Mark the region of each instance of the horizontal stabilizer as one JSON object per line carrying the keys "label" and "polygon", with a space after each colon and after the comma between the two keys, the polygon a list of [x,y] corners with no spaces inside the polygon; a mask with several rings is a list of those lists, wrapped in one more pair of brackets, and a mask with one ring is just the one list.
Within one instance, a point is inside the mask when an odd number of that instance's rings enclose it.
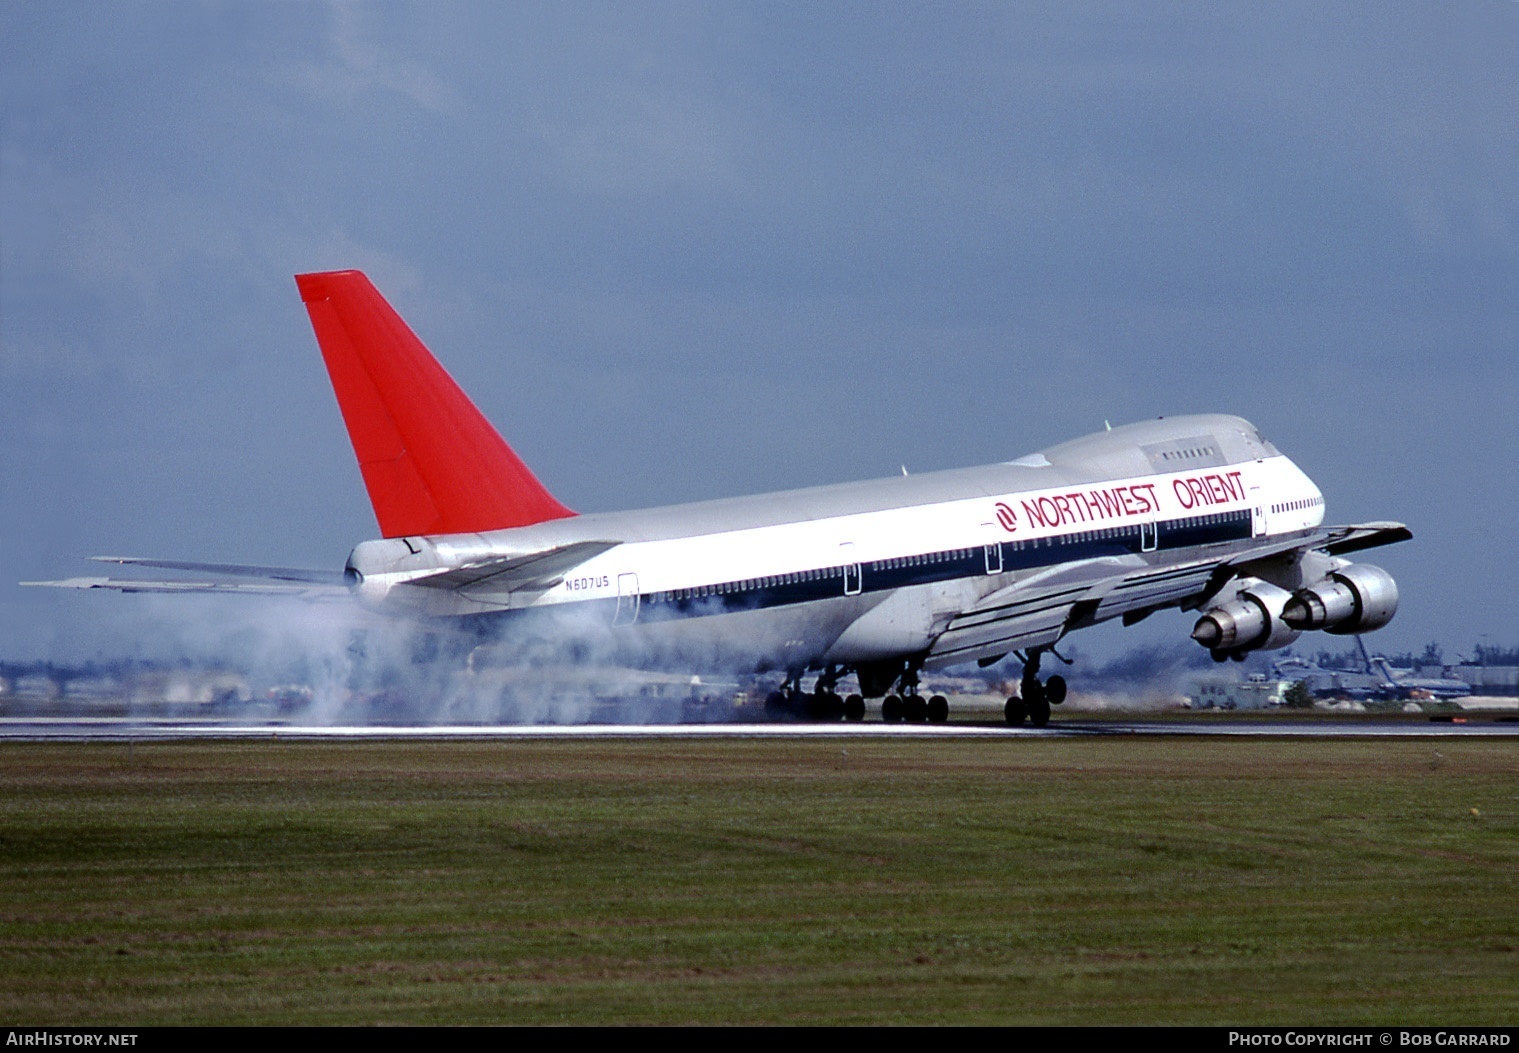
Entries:
{"label": "horizontal stabilizer", "polygon": [[89,558],[95,562],[173,570],[315,584],[347,585],[344,572],[321,569],[305,569],[248,565],[165,560],[134,557],[98,556]]}
{"label": "horizontal stabilizer", "polygon": [[585,541],[537,552],[505,555],[473,562],[432,575],[408,580],[409,585],[449,589],[484,589],[494,592],[530,591],[548,589],[558,584],[565,572],[618,545],[617,541]]}
{"label": "horizontal stabilizer", "polygon": [[20,582],[25,586],[109,590],[127,593],[220,594],[281,596],[312,600],[348,599],[352,592],[343,572],[338,571],[153,559],[137,557],[98,556],[90,558],[96,562],[188,572],[199,576],[192,578],[163,580],[98,577],[79,577],[55,581]]}
{"label": "horizontal stabilizer", "polygon": [[130,593],[217,594],[281,596],[306,600],[345,600],[351,598],[351,591],[345,586],[265,582],[198,580],[159,580],[93,577],[78,577],[55,581],[26,581],[18,583],[23,586],[81,589],[99,589]]}

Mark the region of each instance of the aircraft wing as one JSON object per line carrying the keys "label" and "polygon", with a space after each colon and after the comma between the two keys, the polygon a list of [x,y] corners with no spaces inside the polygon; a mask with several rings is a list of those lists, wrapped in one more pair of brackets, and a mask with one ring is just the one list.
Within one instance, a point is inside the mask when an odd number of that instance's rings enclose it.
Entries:
{"label": "aircraft wing", "polygon": [[1412,539],[1412,533],[1405,525],[1393,522],[1375,522],[1366,524],[1328,527],[1322,527],[1308,535],[1242,551],[1219,565],[1209,590],[1220,586],[1230,577],[1252,573],[1252,565],[1264,563],[1290,553],[1318,550],[1336,556]]}
{"label": "aircraft wing", "polygon": [[1401,523],[1380,522],[1360,525],[1322,528],[1304,536],[1179,563],[1135,566],[1125,558],[1103,558],[1063,565],[1000,589],[953,618],[931,647],[928,663],[937,667],[980,657],[1054,643],[1071,629],[1125,615],[1141,615],[1211,593],[1231,577],[1249,573],[1249,566],[1293,552],[1317,550],[1336,555],[1411,539],[1412,533]]}
{"label": "aircraft wing", "polygon": [[1205,591],[1221,563],[1220,557],[1160,566],[1135,566],[1122,557],[1095,559],[1061,566],[1051,573],[1039,574],[994,592],[953,618],[930,650],[929,664],[940,666],[1010,651],[1053,644],[1073,627],[1104,621],[1134,610],[1152,610],[1180,603]]}
{"label": "aircraft wing", "polygon": [[1412,539],[1412,533],[1404,524],[1392,522],[1375,522],[1366,524],[1328,527],[1321,527],[1308,535],[1287,539],[1268,545],[1248,549],[1237,554],[1227,562],[1229,566],[1240,566],[1291,552],[1319,550],[1335,556]]}
{"label": "aircraft wing", "polygon": [[1393,522],[1374,522],[1367,524],[1326,528],[1330,538],[1326,543],[1313,546],[1334,555],[1338,555],[1413,539],[1412,533],[1404,524]]}

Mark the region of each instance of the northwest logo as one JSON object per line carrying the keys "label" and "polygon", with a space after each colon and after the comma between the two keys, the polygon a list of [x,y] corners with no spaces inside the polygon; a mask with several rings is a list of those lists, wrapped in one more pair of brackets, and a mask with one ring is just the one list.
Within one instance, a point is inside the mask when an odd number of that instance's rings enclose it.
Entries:
{"label": "northwest logo", "polygon": [[1017,527],[1016,515],[1010,506],[1002,502],[997,502],[995,507],[998,521],[1007,532],[1014,532]]}

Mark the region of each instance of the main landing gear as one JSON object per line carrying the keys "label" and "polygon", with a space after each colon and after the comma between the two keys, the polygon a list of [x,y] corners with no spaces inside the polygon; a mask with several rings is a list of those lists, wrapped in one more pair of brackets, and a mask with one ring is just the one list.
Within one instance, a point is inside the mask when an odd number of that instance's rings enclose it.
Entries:
{"label": "main landing gear", "polygon": [[886,695],[882,702],[882,718],[885,723],[944,723],[948,717],[948,701],[943,695],[935,695],[926,699],[914,689],[911,693]]}
{"label": "main landing gear", "polygon": [[1067,685],[1063,676],[1056,674],[1041,682],[1038,676],[1042,651],[1030,651],[1025,660],[1019,695],[1008,698],[1004,710],[1007,723],[1020,726],[1026,719],[1032,727],[1041,728],[1047,725],[1051,714],[1051,706],[1063,703],[1067,695]]}
{"label": "main landing gear", "polygon": [[[819,676],[811,693],[802,689],[800,673],[790,675],[780,688],[766,696],[765,716],[772,721],[802,721],[821,722],[843,720],[851,722],[864,721],[867,703],[861,693],[853,693],[841,698],[836,689],[846,670],[832,667]],[[920,694],[917,668],[908,667],[900,675],[900,691],[889,691],[882,700],[882,720],[887,723],[942,723],[948,720],[949,708],[947,698],[941,694],[926,698]]]}
{"label": "main landing gear", "polygon": [[822,722],[845,720],[853,722],[863,720],[865,715],[865,701],[860,694],[852,694],[841,698],[835,687],[844,674],[842,670],[831,668],[818,677],[812,693],[802,690],[800,673],[790,675],[780,689],[769,694],[765,703],[766,717],[772,720],[784,720]]}
{"label": "main landing gear", "polygon": [[948,717],[948,701],[943,695],[935,695],[926,699],[919,692],[920,681],[918,667],[910,664],[900,676],[901,694],[889,693],[882,699],[882,718],[885,723],[944,723]]}
{"label": "main landing gear", "polygon": [[908,662],[901,676],[902,694],[889,691],[881,702],[881,719],[888,723],[942,723],[949,719],[949,700],[941,694],[926,699],[917,689],[919,685],[917,662]]}

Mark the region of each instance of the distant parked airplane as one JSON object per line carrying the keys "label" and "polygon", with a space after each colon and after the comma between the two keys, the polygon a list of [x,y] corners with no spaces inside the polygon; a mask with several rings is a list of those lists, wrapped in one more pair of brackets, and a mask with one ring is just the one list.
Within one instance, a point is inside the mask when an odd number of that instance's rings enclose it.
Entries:
{"label": "distant parked airplane", "polygon": [[1393,668],[1383,655],[1369,655],[1363,640],[1358,637],[1356,642],[1366,673],[1380,678],[1379,690],[1383,697],[1394,698],[1421,698],[1450,699],[1472,695],[1472,686],[1465,681],[1444,677],[1430,677],[1418,676],[1411,670]]}
{"label": "distant parked airplane", "polygon": [[[651,667],[768,671],[784,675],[772,707],[821,716],[864,717],[866,698],[881,698],[884,719],[944,720],[948,703],[920,692],[922,672],[974,660],[985,667],[1014,652],[1024,665],[1020,692],[1006,703],[1008,721],[1042,726],[1067,691],[1062,676],[1040,677],[1041,657],[1070,632],[1118,617],[1128,625],[1166,607],[1202,611],[1191,635],[1220,661],[1286,645],[1306,629],[1355,634],[1384,626],[1397,610],[1397,586],[1385,570],[1342,557],[1412,536],[1398,522],[1324,528],[1322,494],[1307,476],[1240,417],[1189,415],[1113,428],[1001,464],[637,511],[576,515],[540,483],[361,272],[297,276],[383,536],[356,546],[343,573],[119,557],[105,561],[200,574],[195,581],[85,578],[35,584],[128,591],[346,594],[366,606],[494,634],[538,633],[596,640],[620,660]],[[835,689],[851,673],[860,692],[841,699]]]}
{"label": "distant parked airplane", "polygon": [[1357,637],[1356,644],[1360,659],[1360,668],[1354,670],[1322,667],[1297,657],[1286,658],[1274,664],[1274,672],[1279,678],[1303,681],[1316,697],[1335,697],[1355,699],[1452,699],[1471,695],[1474,691],[1468,682],[1453,678],[1416,676],[1412,670],[1393,668],[1385,657],[1368,653],[1363,640]]}

